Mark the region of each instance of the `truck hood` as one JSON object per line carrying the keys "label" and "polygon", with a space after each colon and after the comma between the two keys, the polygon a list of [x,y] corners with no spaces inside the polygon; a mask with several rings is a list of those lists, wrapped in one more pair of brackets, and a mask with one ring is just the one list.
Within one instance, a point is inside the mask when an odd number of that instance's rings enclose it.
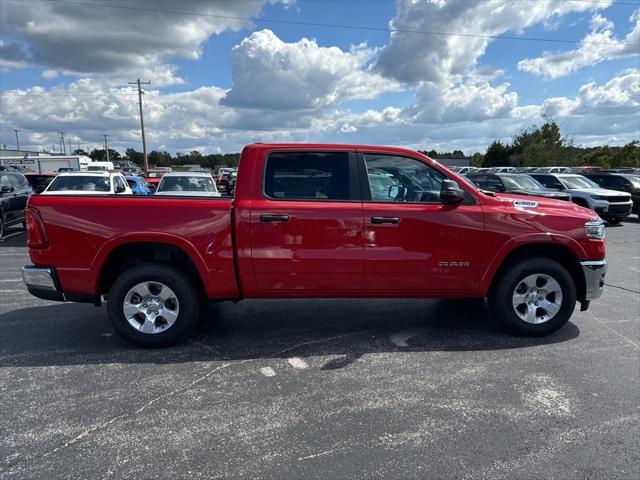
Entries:
{"label": "truck hood", "polygon": [[586,220],[594,220],[598,218],[596,213],[588,209],[579,206],[569,201],[543,197],[531,196],[526,196],[511,194],[501,194],[495,194],[494,198],[498,199],[501,203],[507,204],[520,210],[540,213],[542,214],[553,211],[562,215],[568,215],[574,217],[582,217]]}
{"label": "truck hood", "polygon": [[570,194],[564,192],[549,190],[533,190],[519,189],[517,190],[512,190],[508,193],[512,194],[541,197],[548,198],[552,198],[566,200],[570,200]]}

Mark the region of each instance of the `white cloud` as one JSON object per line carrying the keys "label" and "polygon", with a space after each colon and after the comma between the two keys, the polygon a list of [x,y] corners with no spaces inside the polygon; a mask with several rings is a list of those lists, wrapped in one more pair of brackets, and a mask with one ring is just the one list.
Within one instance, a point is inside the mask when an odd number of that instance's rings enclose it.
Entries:
{"label": "white cloud", "polygon": [[[177,57],[196,60],[201,56],[203,43],[212,35],[227,31],[236,31],[250,26],[250,22],[236,17],[252,17],[259,14],[266,0],[244,1],[213,0],[209,1],[183,0],[179,3],[169,0],[132,0],[125,3],[111,3],[111,8],[75,2],[71,4],[44,1],[2,0],[2,14],[0,18],[0,31],[21,43],[8,46],[14,49],[21,44],[29,45],[26,51],[22,51],[18,65],[15,59],[7,66],[13,68],[18,66],[37,65],[53,70],[63,70],[84,75],[95,74],[129,78],[134,71],[136,75],[153,76],[155,85],[182,83],[168,60]],[[5,46],[1,56],[5,58]]]}
{"label": "white cloud", "polygon": [[[640,106],[640,70],[629,70],[600,85],[589,83],[581,87],[576,96],[552,98],[539,105],[520,105],[518,97],[506,83],[495,86],[475,81],[441,90],[421,90],[414,104],[406,108],[389,107],[358,112],[329,107],[310,112],[265,110],[236,108],[221,104],[227,91],[214,86],[178,93],[164,93],[152,89],[145,94],[145,116],[149,149],[167,149],[171,151],[187,151],[205,146],[205,151],[239,151],[244,144],[259,141],[303,141],[392,144],[422,149],[461,149],[466,152],[484,149],[493,138],[508,140],[521,129],[543,121],[542,114],[551,114],[560,124],[564,132],[573,135],[577,143],[614,142],[622,145],[640,136],[638,117]],[[140,149],[140,141],[136,93],[130,89],[112,89],[108,83],[82,78],[66,88],[45,89],[40,87],[6,91],[1,95],[0,122],[3,126],[3,142],[12,144],[12,129],[18,128],[33,147],[57,144],[59,131],[64,131],[73,144],[78,136],[83,144],[100,145],[102,133],[109,133],[111,144],[122,151],[129,147]]]}
{"label": "white cloud", "polygon": [[[472,1],[453,1],[437,0],[418,2],[411,0],[397,0],[397,16],[389,23],[392,29],[422,32],[444,32],[483,35],[502,35],[508,32],[519,33],[525,28],[541,22],[547,22],[572,11],[584,11],[605,8],[611,4],[610,0],[597,3],[571,2],[560,0],[525,2],[494,0]],[[386,76],[410,83],[424,82],[449,83],[459,81],[484,53],[491,39],[485,38],[399,32],[392,32],[389,44],[383,48],[376,68]]]}
{"label": "white cloud", "polygon": [[303,38],[297,42],[285,43],[269,30],[262,30],[252,34],[232,49],[231,60],[233,86],[222,102],[226,105],[242,108],[277,110],[314,110],[355,98],[366,99],[376,98],[381,92],[398,89],[398,84],[369,71],[367,67],[375,52],[363,45],[354,46],[347,53],[336,47],[320,47],[315,40]]}
{"label": "white cloud", "polygon": [[591,31],[585,37],[579,48],[573,50],[561,52],[544,52],[540,57],[521,60],[518,64],[518,69],[533,74],[543,76],[548,79],[558,78],[588,66],[594,65],[611,59],[635,55],[640,55],[640,10],[636,10],[630,20],[636,22],[632,30],[623,40],[616,39],[613,32],[614,24],[599,14],[595,14],[591,21]]}

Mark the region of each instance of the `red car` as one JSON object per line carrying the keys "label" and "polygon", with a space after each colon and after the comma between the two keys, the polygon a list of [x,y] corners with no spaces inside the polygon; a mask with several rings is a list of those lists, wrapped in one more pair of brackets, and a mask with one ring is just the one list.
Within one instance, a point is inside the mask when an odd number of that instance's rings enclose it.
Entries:
{"label": "red car", "polygon": [[160,182],[164,174],[171,172],[171,169],[150,169],[145,172],[144,177],[148,184],[156,188]]}
{"label": "red car", "polygon": [[108,314],[116,330],[127,339],[142,346],[162,346],[177,341],[195,324],[203,301],[254,298],[380,297],[445,298],[488,297],[491,313],[512,333],[530,336],[546,335],[562,327],[572,315],[577,300],[585,310],[591,301],[601,295],[606,267],[603,223],[593,211],[563,201],[478,191],[469,181],[419,153],[401,148],[341,145],[254,144],[242,151],[234,198],[151,196],[97,197],[33,196],[27,209],[28,243],[32,264],[23,268],[23,279],[32,295],[50,300],[91,302],[99,305],[103,297],[107,299]]}

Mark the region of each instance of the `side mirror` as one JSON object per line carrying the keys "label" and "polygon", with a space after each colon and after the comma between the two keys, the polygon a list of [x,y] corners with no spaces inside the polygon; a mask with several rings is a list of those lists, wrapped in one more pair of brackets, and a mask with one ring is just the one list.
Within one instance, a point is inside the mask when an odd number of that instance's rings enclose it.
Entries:
{"label": "side mirror", "polygon": [[115,193],[118,194],[123,193],[127,190],[121,185],[116,185],[115,189]]}
{"label": "side mirror", "polygon": [[443,204],[452,205],[461,203],[464,199],[465,195],[464,191],[462,190],[456,182],[448,179],[444,179],[441,185],[440,195],[440,199]]}
{"label": "side mirror", "polygon": [[398,197],[400,193],[400,185],[396,184],[392,185],[390,185],[388,191],[388,196],[393,199],[398,198]]}
{"label": "side mirror", "polygon": [[35,190],[35,193],[40,194],[46,189],[46,186],[44,185],[38,185]]}
{"label": "side mirror", "polygon": [[152,184],[149,184],[148,187],[148,189],[150,193],[154,193],[156,190],[156,186]]}
{"label": "side mirror", "polygon": [[1,191],[1,193],[5,194],[6,193],[10,193],[14,192],[14,187],[4,185],[6,186],[2,186]]}

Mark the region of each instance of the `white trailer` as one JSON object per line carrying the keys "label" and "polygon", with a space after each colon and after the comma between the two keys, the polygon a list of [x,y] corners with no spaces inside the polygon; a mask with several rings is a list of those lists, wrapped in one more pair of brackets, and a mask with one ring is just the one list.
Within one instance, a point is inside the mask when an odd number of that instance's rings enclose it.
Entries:
{"label": "white trailer", "polygon": [[86,156],[70,155],[72,156],[54,155],[48,156],[40,155],[31,157],[6,157],[0,158],[0,165],[21,166],[38,173],[45,173],[74,170],[75,171],[86,171],[92,162],[90,158]]}

